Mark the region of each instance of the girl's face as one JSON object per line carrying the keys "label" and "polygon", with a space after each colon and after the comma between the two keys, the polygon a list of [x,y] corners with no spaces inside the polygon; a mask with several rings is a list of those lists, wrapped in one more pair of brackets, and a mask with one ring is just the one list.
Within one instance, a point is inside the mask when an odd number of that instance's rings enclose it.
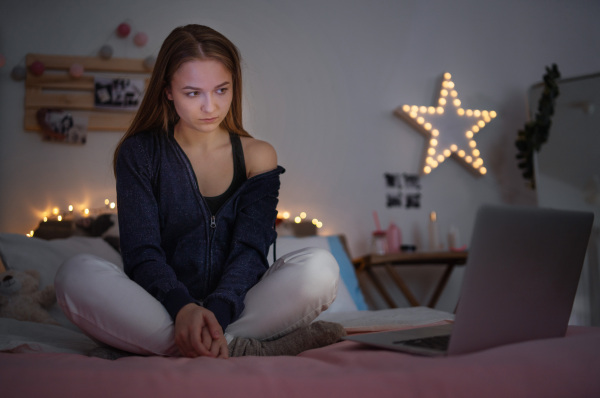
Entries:
{"label": "girl's face", "polygon": [[178,125],[181,129],[208,133],[217,130],[229,111],[233,96],[232,74],[218,61],[209,59],[210,60],[194,60],[186,62],[176,71],[166,91],[167,98],[173,101],[176,112],[180,118]]}

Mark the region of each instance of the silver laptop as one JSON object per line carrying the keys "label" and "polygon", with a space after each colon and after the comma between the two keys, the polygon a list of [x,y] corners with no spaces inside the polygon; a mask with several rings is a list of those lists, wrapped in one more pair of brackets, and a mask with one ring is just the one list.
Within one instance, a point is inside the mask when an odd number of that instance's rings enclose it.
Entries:
{"label": "silver laptop", "polygon": [[477,214],[454,324],[398,331],[351,335],[346,339],[384,348],[416,354],[433,356],[464,354],[494,347],[528,340],[561,337],[565,335],[576,292],[593,222],[593,213],[526,207],[500,206],[482,206]]}

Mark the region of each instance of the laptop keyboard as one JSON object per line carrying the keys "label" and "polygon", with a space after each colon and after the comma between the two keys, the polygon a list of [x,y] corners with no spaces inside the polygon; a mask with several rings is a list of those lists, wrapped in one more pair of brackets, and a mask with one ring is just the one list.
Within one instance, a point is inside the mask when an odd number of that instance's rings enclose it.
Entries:
{"label": "laptop keyboard", "polygon": [[443,335],[441,336],[436,336],[424,338],[415,339],[411,340],[395,341],[394,344],[400,344],[417,347],[432,349],[440,351],[444,351],[447,350],[450,338],[450,335]]}

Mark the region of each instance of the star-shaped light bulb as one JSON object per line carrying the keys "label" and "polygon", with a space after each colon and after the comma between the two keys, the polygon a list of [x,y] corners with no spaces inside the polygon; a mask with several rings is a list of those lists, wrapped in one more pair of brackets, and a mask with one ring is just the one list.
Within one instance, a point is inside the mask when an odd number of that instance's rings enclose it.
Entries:
{"label": "star-shaped light bulb", "polygon": [[429,140],[422,169],[423,174],[428,174],[446,160],[449,156],[454,156],[459,162],[478,175],[483,175],[487,173],[487,169],[483,165],[483,160],[474,137],[497,115],[495,111],[467,109],[463,108],[450,73],[444,73],[439,97],[436,106],[404,105],[396,109],[394,113],[411,124]]}

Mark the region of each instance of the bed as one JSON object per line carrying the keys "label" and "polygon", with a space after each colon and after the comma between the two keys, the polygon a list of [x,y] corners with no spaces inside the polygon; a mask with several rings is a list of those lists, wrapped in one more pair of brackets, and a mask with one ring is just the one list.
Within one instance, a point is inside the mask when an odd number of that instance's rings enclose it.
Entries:
{"label": "bed", "polygon": [[[0,318],[0,393],[2,397],[171,397],[206,396],[215,397],[394,397],[600,397],[600,328],[570,326],[566,337],[514,344],[456,357],[428,358],[381,350],[346,341],[322,348],[307,351],[295,357],[244,357],[227,359],[124,356],[114,359],[101,358],[97,352],[111,352],[85,335],[66,319],[58,307],[54,306],[49,311],[60,325],[51,325]],[[332,252],[340,264],[342,280],[336,301],[320,318],[342,323],[349,333],[404,328],[452,322],[453,314],[423,307],[368,311],[350,260],[339,237],[278,238],[277,255],[299,247],[310,246],[324,247]],[[35,269],[40,272],[43,286],[52,283],[56,270],[65,259],[77,253],[92,253],[120,265],[120,256],[106,237],[73,236],[61,239],[46,240],[11,234],[0,234],[0,254],[7,269]]]}

